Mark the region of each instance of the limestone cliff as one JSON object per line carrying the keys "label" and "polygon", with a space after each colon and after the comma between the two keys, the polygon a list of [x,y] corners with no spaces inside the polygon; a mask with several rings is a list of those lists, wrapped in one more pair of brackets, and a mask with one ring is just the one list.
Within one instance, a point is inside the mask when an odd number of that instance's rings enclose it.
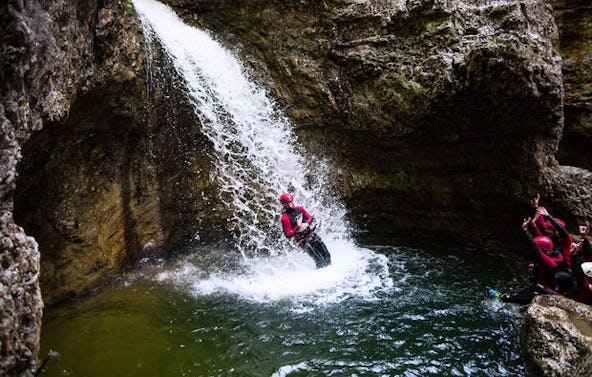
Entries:
{"label": "limestone cliff", "polygon": [[[63,125],[73,114],[71,110],[78,97],[98,86],[111,82],[115,86],[126,87],[134,94],[135,76],[143,71],[143,67],[137,65],[142,52],[137,20],[125,3],[114,1],[47,2],[27,1],[7,1],[0,4],[0,24],[2,28],[0,48],[0,124],[2,129],[0,179],[0,191],[2,200],[0,204],[0,229],[2,240],[2,270],[0,276],[0,337],[1,347],[0,374],[11,376],[29,375],[34,371],[39,344],[39,336],[42,308],[39,280],[40,272],[40,251],[36,242],[28,235],[32,233],[15,224],[13,217],[13,197],[17,182],[17,167],[23,153],[23,147],[35,132]],[[49,218],[57,215],[51,210],[66,203],[51,197],[45,202],[31,202],[29,209],[38,208],[37,214]],[[51,260],[50,255],[65,252],[58,244],[45,244],[41,252]],[[64,217],[59,224],[68,229],[73,229],[77,224]],[[51,188],[42,186],[44,182],[38,182],[37,192],[51,192]],[[39,160],[38,171],[52,163],[46,160]],[[116,108],[125,100],[108,98],[103,101],[113,100]],[[136,113],[138,109],[122,107],[121,112]],[[53,265],[41,265],[41,275]],[[75,144],[76,137],[72,137],[70,143]],[[53,283],[59,286],[63,281]]]}
{"label": "limestone cliff", "polygon": [[592,88],[590,84],[592,80],[592,4],[586,0],[553,0],[554,13],[558,26],[560,35],[558,48],[563,58],[562,66],[564,79],[565,95],[565,126],[564,133],[559,150],[558,159],[563,164],[582,167],[588,170],[592,170],[592,118]]}

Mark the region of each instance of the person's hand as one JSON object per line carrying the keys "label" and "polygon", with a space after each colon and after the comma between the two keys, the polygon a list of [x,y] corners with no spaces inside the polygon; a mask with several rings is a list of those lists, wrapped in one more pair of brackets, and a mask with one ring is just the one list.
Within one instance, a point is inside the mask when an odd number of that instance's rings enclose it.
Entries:
{"label": "person's hand", "polygon": [[301,213],[296,219],[296,222],[299,227],[302,225],[302,221],[303,217]]}
{"label": "person's hand", "polygon": [[549,214],[545,207],[538,207],[537,210],[537,214],[538,212],[540,216],[549,216]]}
{"label": "person's hand", "polygon": [[532,220],[531,217],[528,217],[523,220],[522,226],[522,230],[526,231],[528,227],[528,225],[531,221]]}
{"label": "person's hand", "polygon": [[299,225],[299,231],[301,232],[305,230],[309,227],[309,223],[305,222]]}
{"label": "person's hand", "polygon": [[582,241],[578,242],[572,242],[570,246],[570,255],[572,255],[578,253],[582,247]]}

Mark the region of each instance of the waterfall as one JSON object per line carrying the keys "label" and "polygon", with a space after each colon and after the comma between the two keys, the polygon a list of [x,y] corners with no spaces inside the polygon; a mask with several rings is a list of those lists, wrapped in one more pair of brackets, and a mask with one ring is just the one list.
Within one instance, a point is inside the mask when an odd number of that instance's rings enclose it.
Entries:
{"label": "waterfall", "polygon": [[[239,268],[211,267],[199,255],[182,257],[172,269],[156,270],[155,280],[168,282],[197,296],[224,293],[231,293],[250,300],[266,302],[288,298],[301,310],[310,310],[310,299],[315,303],[338,302],[353,296],[375,299],[378,293],[392,288],[392,281],[389,277],[387,257],[357,246],[351,240],[344,206],[327,190],[326,173],[327,165],[317,158],[304,154],[298,144],[289,121],[262,87],[253,82],[235,55],[216,41],[206,32],[184,24],[170,8],[153,0],[133,0],[147,37],[160,44],[181,77],[204,133],[214,146],[217,170],[214,174],[221,188],[220,195],[233,213],[228,223],[236,230],[236,245],[242,256]],[[297,204],[303,205],[322,225],[319,232],[332,254],[332,265],[316,271],[313,261],[292,242],[285,239],[281,230],[279,196],[282,191],[294,192]]]}
{"label": "waterfall", "polygon": [[323,171],[327,166],[317,158],[310,169],[296,141],[289,120],[279,110],[264,88],[252,81],[236,56],[216,41],[206,32],[185,24],[170,8],[153,0],[134,0],[135,7],[139,15],[146,35],[159,42],[183,80],[191,102],[202,125],[202,131],[214,145],[217,170],[215,175],[219,185],[221,198],[229,205],[233,215],[228,221],[236,236],[237,246],[243,256],[251,256],[262,252],[273,255],[292,245],[282,239],[279,217],[281,210],[277,198],[282,191],[292,191],[295,195],[297,204],[303,205],[323,225],[318,233],[324,238],[335,239],[348,239],[349,235],[344,208],[335,197],[328,192]]}

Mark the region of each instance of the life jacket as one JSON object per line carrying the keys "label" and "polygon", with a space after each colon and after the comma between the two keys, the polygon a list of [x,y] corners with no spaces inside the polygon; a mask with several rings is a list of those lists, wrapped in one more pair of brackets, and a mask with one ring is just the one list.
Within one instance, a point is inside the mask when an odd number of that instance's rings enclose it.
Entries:
{"label": "life jacket", "polygon": [[297,208],[290,208],[283,211],[287,214],[290,221],[290,225],[294,227],[296,226],[298,221],[297,221],[299,216],[303,216],[303,212]]}

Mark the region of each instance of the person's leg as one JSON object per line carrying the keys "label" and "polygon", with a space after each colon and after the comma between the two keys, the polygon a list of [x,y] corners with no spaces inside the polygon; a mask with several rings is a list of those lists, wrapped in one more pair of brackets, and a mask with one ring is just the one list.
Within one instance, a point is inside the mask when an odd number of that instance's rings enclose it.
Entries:
{"label": "person's leg", "polygon": [[524,288],[515,293],[511,294],[504,294],[500,296],[501,301],[504,302],[514,303],[521,304],[527,304],[531,302],[535,295],[539,293],[536,286],[530,286],[525,288]]}
{"label": "person's leg", "polygon": [[331,257],[329,252],[321,238],[316,235],[314,235],[313,240],[312,238],[311,243],[316,252],[320,257],[321,258],[320,262],[320,266],[318,264],[317,267],[324,267],[327,266],[331,264]]}
{"label": "person's leg", "polygon": [[315,245],[311,242],[307,242],[303,247],[303,248],[307,253],[314,261],[317,268],[320,268],[322,263],[322,255],[320,255],[314,246]]}

